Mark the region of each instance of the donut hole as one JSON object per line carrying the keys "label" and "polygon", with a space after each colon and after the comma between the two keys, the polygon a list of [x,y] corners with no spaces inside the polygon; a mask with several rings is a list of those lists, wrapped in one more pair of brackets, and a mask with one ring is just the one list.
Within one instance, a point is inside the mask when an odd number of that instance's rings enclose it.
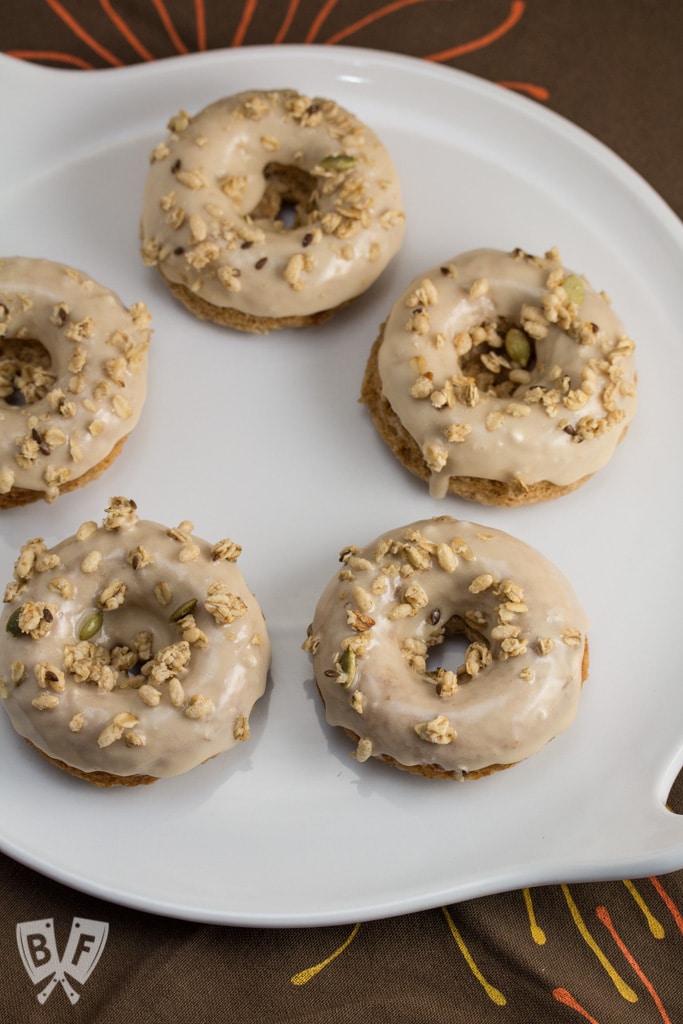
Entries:
{"label": "donut hole", "polygon": [[264,219],[279,225],[281,230],[292,230],[311,223],[312,214],[317,208],[317,182],[315,177],[301,168],[270,161],[263,170],[266,185],[263,195],[249,215],[254,220]]}
{"label": "donut hole", "polygon": [[448,619],[439,635],[442,639],[436,638],[426,657],[426,674],[436,683],[437,691],[444,687],[449,688],[454,685],[468,682],[484,668],[490,657],[490,646],[484,637],[470,628],[460,616],[455,615]]}
{"label": "donut hole", "polygon": [[535,341],[521,326],[510,318],[499,317],[495,322],[486,322],[470,330],[463,341],[463,348],[467,349],[461,357],[461,368],[463,375],[474,379],[480,392],[494,394],[501,399],[511,396],[520,385],[528,384],[537,362]]}
{"label": "donut hole", "polygon": [[17,407],[31,405],[39,401],[54,387],[56,375],[51,372],[52,358],[47,348],[39,340],[27,338],[0,338],[0,398],[5,405]]}
{"label": "donut hole", "polygon": [[154,636],[150,645],[149,657],[143,657],[148,651],[140,651],[139,642],[134,634],[129,636],[122,631],[107,638],[106,642],[99,642],[99,635],[94,635],[91,641],[96,647],[94,658],[104,666],[108,666],[117,673],[118,681],[117,686],[125,688],[141,684],[144,680],[142,676],[142,668],[153,656],[159,646]]}
{"label": "donut hole", "polygon": [[[158,610],[129,592],[129,596],[122,608],[103,611],[90,609],[83,613],[76,625],[76,633],[79,641],[89,641],[94,647],[93,658],[103,666],[107,666],[117,675],[117,687],[134,689],[151,680],[143,670],[145,666],[152,662],[158,653],[183,639],[182,631],[176,620],[172,622],[164,607]],[[180,667],[177,674],[185,676],[184,669]]]}

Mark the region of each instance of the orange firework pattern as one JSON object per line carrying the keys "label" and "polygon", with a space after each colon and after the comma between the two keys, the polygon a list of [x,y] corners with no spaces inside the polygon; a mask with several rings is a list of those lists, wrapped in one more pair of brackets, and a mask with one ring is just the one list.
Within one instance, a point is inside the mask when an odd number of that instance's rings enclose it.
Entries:
{"label": "orange firework pattern", "polygon": [[[608,933],[607,941],[597,928],[598,939],[590,922],[586,920],[567,885],[560,885],[548,891],[549,896],[562,895],[568,914],[567,923],[573,925],[578,936],[593,956],[604,976],[626,1004],[641,1004],[644,999],[651,1000],[663,1024],[674,1024],[679,1018],[671,1015],[650,979],[623,938],[606,906],[600,904],[594,908],[595,919]],[[513,1008],[511,1001],[483,972],[468,945],[466,924],[455,925],[460,915],[459,907],[441,908],[450,934],[472,978],[477,981],[493,1006]],[[361,932],[361,925],[357,923],[340,945],[319,962],[296,973],[289,981],[298,987],[306,985],[348,949]],[[624,880],[623,884],[632,897],[642,916],[651,937],[661,941],[666,939],[668,930],[654,914],[632,881]],[[610,1024],[614,1017],[598,1019],[563,984],[550,988],[550,993],[556,1002],[573,1011],[590,1024]],[[672,942],[679,942],[683,932],[683,919],[658,877],[650,877],[650,882],[670,914],[675,926]],[[546,934],[537,924],[530,890],[526,889],[521,893],[512,894],[514,899],[522,895],[532,940],[540,947],[546,944]],[[637,922],[629,920],[624,923],[642,940]],[[606,886],[603,896],[617,891],[619,882]],[[538,970],[547,973],[549,965],[543,963]],[[557,963],[551,968],[555,972],[562,969]],[[441,961],[442,969],[447,955],[445,950]],[[564,942],[569,941],[563,928]],[[635,1016],[634,1023],[644,1018]],[[626,978],[627,973],[635,988]]]}
{"label": "orange firework pattern", "polygon": [[[343,0],[325,0],[309,22],[294,35],[292,31],[295,18],[299,12],[300,0],[287,0],[282,19],[269,42],[275,45],[294,42],[319,45],[356,44],[365,29],[384,21],[404,9],[413,8],[416,16],[428,0],[397,0],[381,5],[328,34],[327,24],[333,12],[343,14]],[[207,39],[207,20],[204,0],[193,0],[193,15],[192,40],[186,43],[178,30],[164,0],[149,0],[175,54],[183,54],[220,46],[241,47],[250,43],[250,31],[259,17],[258,0],[244,0],[232,38]],[[437,51],[420,55],[426,60],[437,63],[449,63],[463,56],[490,46],[514,29],[525,15],[525,0],[511,0],[503,18],[478,37],[453,44]],[[121,67],[127,63],[95,37],[61,0],[43,0],[62,25],[106,66]],[[101,11],[140,61],[152,61],[158,58],[139,37],[111,0],[98,0]],[[46,61],[91,71],[96,65],[81,56],[62,50],[11,49],[7,51],[10,56],[32,61]],[[522,81],[504,80],[498,83],[511,89],[523,92],[539,100],[548,99],[548,90],[539,85]]]}

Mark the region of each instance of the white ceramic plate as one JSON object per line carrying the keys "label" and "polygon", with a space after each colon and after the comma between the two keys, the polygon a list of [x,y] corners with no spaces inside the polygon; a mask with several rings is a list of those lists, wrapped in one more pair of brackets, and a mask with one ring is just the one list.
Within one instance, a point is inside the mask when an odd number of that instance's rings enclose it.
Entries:
{"label": "white ceramic plate", "polygon": [[[683,759],[683,690],[679,647],[682,555],[679,381],[683,378],[680,223],[643,181],[599,143],[531,101],[454,71],[390,54],[339,48],[279,48],[207,53],[128,69],[85,74],[42,69],[5,58],[0,60],[1,110],[0,210],[2,254],[42,255],[86,269],[129,302],[144,298],[155,317],[150,394],[142,421],[114,466],[100,480],[50,506],[40,504],[1,515],[0,576],[8,580],[19,544],[39,534],[52,544],[88,518],[100,519],[111,494],[133,495],[143,516],[172,524],[190,517],[199,535],[214,541],[227,533],[244,545],[241,566],[266,611],[274,648],[271,687],[254,717],[252,741],[183,777],[136,790],[97,790],[63,775],[31,754],[0,716],[0,845],[7,854],[68,885],[136,908],[200,921],[265,926],[343,923],[406,912],[532,884],[644,875],[683,867],[683,820],[664,809],[666,797]],[[338,550],[418,518],[445,512],[511,531],[541,549],[569,575],[591,618],[591,673],[574,726],[532,759],[506,773],[462,785],[423,780],[375,763],[355,764],[347,740],[325,726],[302,643],[320,588],[336,570]],[[393,460],[357,399],[365,360],[379,324],[407,281],[423,268],[480,244],[542,252],[556,243],[569,264],[608,292],[638,346],[642,401],[637,421],[610,465],[581,490],[546,507],[493,511],[452,499],[439,504]],[[244,88],[282,86],[335,98],[377,129],[394,155],[402,179],[409,227],[402,253],[370,294],[319,330],[260,338],[237,335],[195,321],[179,307],[137,255],[139,203],[149,153],[177,109],[197,110],[215,98]]]}

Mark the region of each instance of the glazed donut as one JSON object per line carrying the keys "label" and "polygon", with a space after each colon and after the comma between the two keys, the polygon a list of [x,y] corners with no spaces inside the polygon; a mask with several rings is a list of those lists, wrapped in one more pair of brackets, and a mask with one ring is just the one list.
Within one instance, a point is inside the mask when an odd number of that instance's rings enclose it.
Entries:
{"label": "glazed donut", "polygon": [[413,474],[428,481],[431,495],[440,499],[449,492],[486,504],[513,506],[553,499],[576,489],[607,462],[626,432],[636,410],[636,378],[634,346],[604,295],[593,290],[586,279],[563,268],[556,249],[539,258],[517,249],[510,253],[480,248],[466,253],[416,278],[393,307],[376,340],[367,363],[361,393],[379,434]]}
{"label": "glazed donut", "polygon": [[[343,728],[357,743],[356,759],[378,758],[414,773],[440,778],[473,779],[515,764],[537,752],[574,720],[581,687],[588,673],[587,620],[568,581],[545,557],[519,540],[497,530],[442,516],[387,532],[365,547],[348,546],[339,556],[343,566],[322,592],[303,648],[312,654],[316,684],[325,703],[328,724]],[[461,665],[455,669],[435,664],[437,646],[459,633],[469,642]]]}
{"label": "glazed donut", "polygon": [[241,548],[227,538],[213,546],[193,535],[193,524],[187,520],[174,529],[139,519],[133,500],[113,498],[100,528],[94,521],[84,523],[74,535],[48,550],[40,537],[29,541],[22,549],[4,599],[8,603],[0,623],[0,689],[5,709],[16,731],[43,755],[65,771],[100,786],[145,784],[186,772],[249,737],[249,717],[254,704],[264,693],[270,660],[270,645],[262,613],[236,564]]}
{"label": "glazed donut", "polygon": [[94,479],[114,460],[140,416],[146,393],[147,353],[151,334],[150,317],[142,301],[127,309],[113,292],[89,278],[84,272],[44,259],[0,258],[0,508],[10,508],[43,498],[49,501]]}
{"label": "glazed donut", "polygon": [[291,89],[271,91],[248,91],[216,101],[192,117],[183,110],[169,121],[169,136],[154,148],[144,191],[141,229],[143,261],[157,268],[174,295],[195,315],[226,326],[255,333],[320,323],[365,291],[378,278],[402,243],[404,219],[398,176],[388,152],[372,130],[332,100],[306,97]]}

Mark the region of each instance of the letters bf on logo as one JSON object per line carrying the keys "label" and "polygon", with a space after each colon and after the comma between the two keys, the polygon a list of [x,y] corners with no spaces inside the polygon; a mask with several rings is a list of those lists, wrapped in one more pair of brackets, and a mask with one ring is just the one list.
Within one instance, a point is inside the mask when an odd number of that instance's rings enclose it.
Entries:
{"label": "letters bf on logo", "polygon": [[39,1003],[45,1003],[56,986],[60,983],[72,1005],[78,1001],[80,994],[74,989],[70,978],[83,986],[92,973],[102,954],[108,935],[108,923],[77,917],[73,919],[63,957],[58,955],[53,918],[20,923],[17,927],[17,944],[25,968],[34,985],[43,985],[37,996]]}

